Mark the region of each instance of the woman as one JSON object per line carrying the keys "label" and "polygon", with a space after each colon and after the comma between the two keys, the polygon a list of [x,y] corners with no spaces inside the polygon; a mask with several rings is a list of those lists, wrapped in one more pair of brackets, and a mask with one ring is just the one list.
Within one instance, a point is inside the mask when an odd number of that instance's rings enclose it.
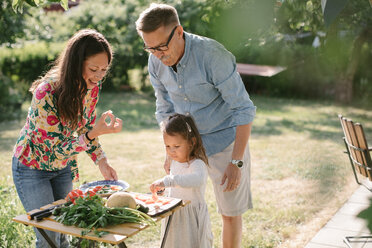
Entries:
{"label": "woman", "polygon": [[[78,32],[69,40],[65,49],[56,61],[54,66],[42,77],[34,82],[30,90],[34,94],[26,121],[15,146],[12,164],[13,180],[22,203],[26,211],[39,208],[56,200],[64,198],[72,188],[72,182],[79,179],[76,157],[78,153],[85,151],[98,166],[103,177],[107,180],[117,180],[116,171],[110,166],[98,140],[99,135],[119,132],[122,127],[122,121],[114,116],[111,111],[104,112],[96,123],[96,113],[95,109],[102,85],[101,83],[110,65],[113,55],[110,45],[103,35],[94,30],[86,29]],[[53,240],[58,247],[68,247],[68,242],[65,236],[57,233],[47,231],[48,236]],[[49,247],[45,239],[36,230],[36,247]],[[111,119],[109,125],[105,121],[106,117]]]}

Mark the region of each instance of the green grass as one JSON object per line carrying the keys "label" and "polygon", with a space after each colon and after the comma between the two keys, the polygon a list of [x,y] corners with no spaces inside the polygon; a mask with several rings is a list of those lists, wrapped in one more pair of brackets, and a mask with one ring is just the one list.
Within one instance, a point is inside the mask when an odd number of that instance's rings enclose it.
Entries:
{"label": "green grass", "polygon": [[[319,229],[346,200],[356,187],[348,160],[343,152],[342,131],[337,117],[339,113],[363,124],[368,140],[372,143],[372,110],[332,104],[328,102],[282,99],[253,96],[253,100],[257,108],[257,116],[254,122],[250,144],[252,159],[252,188],[254,208],[244,213],[243,248],[264,247],[303,247]],[[152,95],[135,93],[104,93],[98,105],[98,113],[110,109],[123,120],[123,129],[120,133],[101,136],[100,140],[112,166],[117,170],[120,179],[127,181],[130,185],[130,191],[149,192],[149,183],[165,175],[162,166],[165,154],[160,133],[154,115],[154,105],[155,99]],[[0,215],[1,224],[0,229],[1,236],[0,244],[4,244],[4,239],[14,243],[14,237],[19,237],[18,247],[28,247],[33,238],[32,229],[9,221],[12,217],[23,212],[11,179],[11,163],[12,149],[24,120],[0,123],[0,169],[1,210]],[[159,247],[159,225],[136,235],[125,243],[130,247]],[[217,213],[211,184],[209,180],[206,197],[213,227],[215,247],[220,247],[221,231],[221,219]],[[75,187],[84,182],[102,179],[96,167],[85,154],[80,154],[79,159],[81,181]],[[27,105],[25,103],[23,115],[25,118]]]}

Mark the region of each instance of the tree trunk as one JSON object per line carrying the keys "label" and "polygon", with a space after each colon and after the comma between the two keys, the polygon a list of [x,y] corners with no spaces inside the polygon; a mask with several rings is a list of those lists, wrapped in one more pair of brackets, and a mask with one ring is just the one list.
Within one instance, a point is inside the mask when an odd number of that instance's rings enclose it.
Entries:
{"label": "tree trunk", "polygon": [[351,103],[353,96],[353,82],[354,76],[358,67],[361,50],[362,46],[368,39],[372,34],[372,32],[368,26],[355,38],[353,45],[350,57],[349,62],[345,71],[340,73],[337,83],[335,91],[336,95],[335,96],[336,100],[343,103]]}

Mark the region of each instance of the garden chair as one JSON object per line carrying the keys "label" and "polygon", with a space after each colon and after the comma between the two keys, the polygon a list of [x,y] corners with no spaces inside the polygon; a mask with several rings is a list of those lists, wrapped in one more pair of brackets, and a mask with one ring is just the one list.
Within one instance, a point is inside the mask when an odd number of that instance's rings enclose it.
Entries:
{"label": "garden chair", "polygon": [[[360,185],[362,185],[372,192],[372,187],[369,185],[372,181],[372,162],[371,158],[370,151],[372,151],[372,147],[368,147],[367,141],[365,135],[362,125],[359,123],[355,123],[351,120],[339,115],[340,120],[344,135],[343,139],[345,144],[346,149],[345,153],[348,155],[354,175],[356,182]],[[372,236],[348,236],[344,238],[344,241],[349,248],[352,248],[350,243],[355,242],[365,242],[372,239]]]}

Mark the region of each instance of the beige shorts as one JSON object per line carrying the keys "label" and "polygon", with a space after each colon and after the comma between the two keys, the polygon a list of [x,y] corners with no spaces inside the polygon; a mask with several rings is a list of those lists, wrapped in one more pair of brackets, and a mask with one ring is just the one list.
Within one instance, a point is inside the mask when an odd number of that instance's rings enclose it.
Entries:
{"label": "beige shorts", "polygon": [[252,203],[250,185],[250,157],[249,146],[248,143],[243,157],[244,164],[241,170],[242,173],[241,178],[241,182],[239,186],[234,191],[228,192],[223,192],[227,185],[227,181],[226,179],[225,184],[221,185],[221,181],[225,171],[231,160],[232,153],[234,144],[234,142],[221,152],[208,157],[209,163],[208,172],[213,184],[214,191],[218,208],[218,213],[219,213],[225,216],[237,216],[241,215],[246,211],[252,207]]}

